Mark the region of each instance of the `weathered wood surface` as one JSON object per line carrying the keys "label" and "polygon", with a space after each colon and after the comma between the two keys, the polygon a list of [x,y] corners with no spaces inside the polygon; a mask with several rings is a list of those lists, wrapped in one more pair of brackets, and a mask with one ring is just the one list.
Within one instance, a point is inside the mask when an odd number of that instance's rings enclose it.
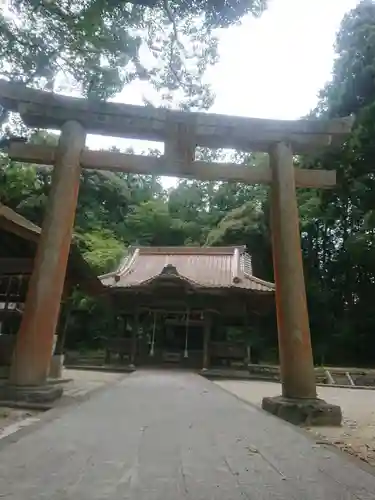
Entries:
{"label": "weathered wood surface", "polygon": [[115,338],[111,339],[108,339],[105,344],[105,363],[110,365],[111,361],[112,355],[118,355],[121,361],[123,361],[125,357],[130,358],[132,351],[133,346],[133,342],[131,338]]}
{"label": "weathered wood surface", "polygon": [[289,398],[316,398],[316,387],[309,324],[302,258],[297,199],[295,195],[295,183],[293,171],[293,156],[290,147],[282,143],[275,146],[270,156],[273,179],[271,191],[271,215],[273,262],[276,290],[276,304],[281,376],[283,396]]}
{"label": "weathered wood surface", "polygon": [[34,259],[30,258],[6,257],[0,257],[0,272],[2,275],[25,274],[31,274],[33,267]]}
{"label": "weathered wood surface", "polygon": [[9,232],[29,241],[37,241],[39,237],[40,233],[40,228],[19,214],[8,207],[0,203],[0,228],[4,231]]}
{"label": "weathered wood surface", "polygon": [[60,129],[65,122],[72,120],[79,121],[89,133],[156,141],[167,142],[166,151],[173,157],[178,153],[184,158],[189,157],[197,145],[214,148],[232,148],[244,151],[268,151],[271,143],[283,141],[288,142],[296,153],[305,153],[334,144],[340,144],[350,132],[355,118],[349,117],[331,120],[277,120],[237,117],[208,113],[183,112],[164,109],[74,98],[28,88],[22,85],[0,80],[0,104],[6,108],[20,113],[26,125],[33,127]]}
{"label": "weathered wood surface", "polygon": [[247,355],[247,348],[246,343],[242,342],[209,342],[209,348],[210,356],[213,358],[229,359],[242,360],[246,359]]}
{"label": "weathered wood surface", "polygon": [[[228,163],[220,163],[196,161],[183,165],[166,162],[164,157],[146,156],[104,151],[96,151],[84,150],[81,156],[81,164],[84,169],[106,170],[139,174],[170,175],[176,177],[191,177],[203,180],[220,180],[238,182],[243,182],[249,184],[271,184],[272,178],[271,169],[267,163],[257,167]],[[52,146],[44,146],[12,142],[7,150],[8,155],[12,160],[32,163],[49,166],[54,163],[56,148]],[[306,188],[329,188],[336,185],[336,171],[295,168],[295,182],[297,187]]]}
{"label": "weathered wood surface", "polygon": [[16,337],[15,335],[1,334],[0,337],[0,366],[5,367],[3,366],[8,366],[11,364],[14,348]]}
{"label": "weathered wood surface", "polygon": [[51,188],[41,234],[38,244],[33,271],[30,280],[26,299],[25,308],[17,338],[10,378],[12,384],[19,386],[36,386],[45,384],[48,375],[53,343],[53,339],[56,328],[65,279],[67,263],[69,254],[79,187],[80,173],[80,155],[85,145],[86,134],[81,125],[75,122],[67,122],[63,127],[56,155],[56,160],[52,178]]}
{"label": "weathered wood surface", "polygon": [[203,369],[208,369],[210,364],[210,354],[209,347],[211,335],[212,323],[212,319],[211,315],[206,313],[204,316],[204,320],[203,343]]}

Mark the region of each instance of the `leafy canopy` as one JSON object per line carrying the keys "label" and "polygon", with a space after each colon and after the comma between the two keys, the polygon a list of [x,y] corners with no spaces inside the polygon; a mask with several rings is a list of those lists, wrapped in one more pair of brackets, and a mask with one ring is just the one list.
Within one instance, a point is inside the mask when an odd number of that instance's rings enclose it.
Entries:
{"label": "leafy canopy", "polygon": [[[328,116],[345,116],[354,112],[357,118],[352,135],[342,147],[325,153],[317,158],[299,158],[300,167],[336,169],[338,180],[336,188],[328,191],[298,190],[303,257],[313,343],[316,362],[366,364],[373,364],[375,348],[375,317],[373,303],[375,276],[375,62],[375,0],[364,0],[344,18],[337,37],[335,62],[331,82],[322,90],[319,105],[313,114]],[[129,244],[192,245],[245,244],[252,255],[254,275],[272,281],[271,239],[268,212],[268,198],[263,187],[226,183],[181,180],[173,190],[165,193],[157,178],[115,174],[108,178],[97,172],[83,172],[76,221],[77,243],[87,259],[102,273],[112,267]],[[33,220],[40,223],[51,179],[47,171],[11,163],[2,155],[1,160],[0,199]],[[210,2],[170,2],[169,6],[179,27],[186,21],[188,37],[192,34],[191,28],[198,26],[200,35],[207,29],[212,37],[214,27],[237,20],[232,11],[226,22],[208,14]],[[166,59],[168,51],[155,36],[163,30],[152,21],[154,42],[161,45],[158,73],[148,77],[171,89],[176,81]],[[138,12],[146,28],[147,16],[166,20],[162,28],[173,34],[173,26],[160,1],[152,7],[126,4],[131,16]],[[80,338],[96,326],[99,316],[92,316],[92,323],[79,331]],[[127,68],[128,76],[133,62]],[[103,8],[110,4],[102,1]]]}
{"label": "leafy canopy", "polygon": [[212,96],[207,85],[202,84],[202,77],[207,66],[217,61],[217,39],[214,32],[215,28],[228,26],[239,21],[244,14],[260,15],[266,6],[266,0],[229,0],[161,1],[81,0],[9,0],[7,9],[0,10],[0,74],[12,80],[21,81],[41,87],[60,89],[75,83],[81,93],[90,97],[107,98],[116,94],[128,83],[138,79],[149,81],[159,92],[166,105],[172,101],[173,92],[178,93],[177,100],[181,106],[209,107],[212,103]]}

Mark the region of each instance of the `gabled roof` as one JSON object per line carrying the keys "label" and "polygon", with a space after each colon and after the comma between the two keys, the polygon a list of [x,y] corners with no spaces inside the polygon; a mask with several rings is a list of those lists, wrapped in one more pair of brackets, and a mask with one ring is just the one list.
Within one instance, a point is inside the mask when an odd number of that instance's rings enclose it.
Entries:
{"label": "gabled roof", "polygon": [[273,283],[267,282],[253,276],[250,255],[245,252],[245,246],[231,246],[229,247],[143,247],[131,248],[128,256],[124,258],[119,267],[115,272],[100,276],[103,285],[110,288],[131,288],[148,285],[163,279],[181,280],[193,287],[200,288],[235,288],[246,289],[261,292],[273,292],[275,288]]}
{"label": "gabled roof", "polygon": [[[15,240],[15,245],[19,247],[19,238],[25,242],[29,242],[31,246],[26,248],[25,243],[21,244],[23,252],[27,254],[27,257],[34,259],[37,245],[41,232],[41,228],[13,210],[6,206],[0,203],[0,243],[5,234],[12,235]],[[104,288],[97,276],[82,256],[75,244],[72,242],[70,250],[68,265],[68,272],[73,283],[80,285],[83,290],[90,294],[100,294],[104,292]],[[13,253],[10,257],[14,257]]]}

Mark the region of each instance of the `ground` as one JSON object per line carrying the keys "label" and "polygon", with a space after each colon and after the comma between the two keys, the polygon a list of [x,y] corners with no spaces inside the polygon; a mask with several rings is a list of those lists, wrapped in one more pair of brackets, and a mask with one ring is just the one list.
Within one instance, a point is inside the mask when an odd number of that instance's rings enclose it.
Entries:
{"label": "ground", "polygon": [[113,383],[123,378],[123,374],[97,371],[85,370],[77,370],[65,369],[64,371],[63,378],[71,380],[65,387],[64,393],[66,397],[75,398],[84,397],[91,392]]}
{"label": "ground", "polygon": [[178,499],[195,500],[284,500],[368,500],[375,497],[375,477],[341,454],[319,445],[304,432],[242,401],[215,384],[193,373],[141,370],[121,379],[75,404],[62,407],[44,415],[45,420],[8,439],[0,440],[0,496],[9,500],[63,500],[74,498],[81,500],[174,500]]}
{"label": "ground", "polygon": [[[375,466],[375,390],[358,390],[328,387],[319,387],[319,396],[332,403],[340,405],[344,415],[342,428],[328,428],[310,429],[322,441],[326,440],[342,450],[354,455]],[[81,400],[88,396],[91,392],[104,387],[121,379],[123,375],[114,373],[67,369],[64,374],[64,378],[72,380],[65,387],[65,400]],[[281,389],[279,384],[275,383],[252,381],[219,381],[218,384],[244,400],[260,406],[262,397],[280,394]],[[27,410],[0,408],[0,439],[16,431],[20,428],[30,425],[40,416],[39,412]]]}
{"label": "ground", "polygon": [[[89,396],[92,392],[102,388],[121,379],[121,375],[113,373],[95,371],[75,370],[69,370],[64,370],[63,378],[68,381],[64,385],[64,395],[59,404],[64,405],[71,402],[73,403],[82,400]],[[0,439],[14,433],[21,428],[28,426],[39,420],[43,412],[26,410],[0,407]]]}
{"label": "ground", "polygon": [[39,417],[40,412],[18,409],[0,407],[0,439],[12,434],[21,428],[31,424]]}
{"label": "ground", "polygon": [[[319,441],[326,441],[333,444],[340,449],[358,457],[374,466],[375,466],[375,390],[348,389],[329,387],[318,387],[318,393],[319,397],[329,402],[341,406],[343,413],[343,424],[341,428],[325,427],[310,429],[311,432],[318,436]],[[275,396],[281,394],[281,386],[277,383],[253,381],[231,381],[227,380],[215,382],[220,386],[244,400],[260,407],[263,396]]]}

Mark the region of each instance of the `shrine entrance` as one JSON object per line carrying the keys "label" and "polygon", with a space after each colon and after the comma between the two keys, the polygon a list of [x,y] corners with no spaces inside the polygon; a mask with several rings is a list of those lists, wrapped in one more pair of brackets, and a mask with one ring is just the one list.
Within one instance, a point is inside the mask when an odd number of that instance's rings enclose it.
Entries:
{"label": "shrine entrance", "polygon": [[204,337],[204,321],[202,312],[189,310],[184,313],[154,313],[153,315],[157,321],[157,328],[150,331],[147,356],[140,359],[140,364],[168,366],[173,367],[194,368],[199,369],[203,367]]}
{"label": "shrine entrance", "polygon": [[[259,331],[259,322],[274,306],[275,285],[253,276],[251,257],[243,246],[186,247],[144,247],[130,248],[118,268],[112,272],[100,277],[116,313],[122,320],[108,341],[107,348],[108,354],[116,352],[121,361],[129,361],[136,366],[178,366],[186,368],[204,369],[238,365],[242,368],[248,365],[252,331]],[[232,328],[242,330],[242,338],[230,336]]]}
{"label": "shrine entrance", "polygon": [[[18,335],[10,378],[10,387],[24,391],[29,387],[45,386],[65,275],[78,194],[81,167],[145,174],[168,175],[201,179],[271,184],[273,249],[282,390],[282,397],[264,399],[263,406],[266,410],[290,420],[308,419],[311,425],[318,423],[341,424],[341,409],[317,399],[301,252],[296,187],[324,188],[335,185],[335,171],[299,169],[294,167],[293,155],[307,153],[342,143],[351,131],[353,117],[330,120],[308,120],[286,121],[232,117],[205,113],[190,113],[112,103],[88,101],[84,99],[67,97],[31,89],[22,85],[0,81],[0,104],[8,110],[18,112],[28,127],[62,130],[57,148],[10,141],[7,149],[10,159],[54,166],[51,191],[21,325]],[[85,147],[86,133],[164,142],[164,155],[160,157],[148,157],[110,152],[89,151]],[[259,151],[269,153],[270,164],[255,168],[242,165],[208,163],[194,160],[196,146],[215,148],[229,148],[241,151]]]}
{"label": "shrine entrance", "polygon": [[186,315],[185,317],[163,317],[163,326],[159,340],[160,344],[162,347],[162,358],[164,362],[176,362],[181,364],[181,360],[189,357],[189,351],[203,351],[203,330],[202,326],[193,326]]}

